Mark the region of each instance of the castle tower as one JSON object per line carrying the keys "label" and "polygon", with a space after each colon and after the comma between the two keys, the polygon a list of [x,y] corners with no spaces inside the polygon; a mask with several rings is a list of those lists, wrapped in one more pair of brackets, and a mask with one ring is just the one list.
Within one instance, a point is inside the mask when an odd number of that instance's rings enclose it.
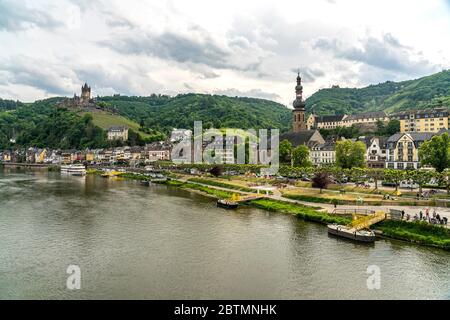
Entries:
{"label": "castle tower", "polygon": [[86,82],[82,87],[81,90],[81,101],[84,103],[88,103],[91,99],[91,87],[88,86]]}
{"label": "castle tower", "polygon": [[293,132],[298,132],[303,131],[308,129],[305,117],[305,103],[302,98],[302,92],[303,88],[301,84],[301,78],[298,72],[297,80],[297,84],[295,88],[296,95],[296,99],[293,102],[293,108],[294,106],[293,115]]}

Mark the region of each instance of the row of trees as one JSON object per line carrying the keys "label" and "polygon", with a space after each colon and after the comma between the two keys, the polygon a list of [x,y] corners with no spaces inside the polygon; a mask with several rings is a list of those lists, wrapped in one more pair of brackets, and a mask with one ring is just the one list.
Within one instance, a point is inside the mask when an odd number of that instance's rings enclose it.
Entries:
{"label": "row of trees", "polygon": [[375,189],[378,189],[380,181],[384,181],[392,183],[397,189],[402,181],[408,181],[418,185],[420,194],[424,186],[430,185],[444,187],[449,191],[450,185],[450,168],[441,172],[426,169],[414,170],[379,169],[359,168],[355,167],[350,169],[344,169],[340,167],[300,167],[280,166],[279,175],[294,178],[309,178],[314,182],[315,177],[319,175],[330,177],[330,182],[333,181],[341,185],[345,182],[350,181],[357,183],[364,183],[369,181],[373,181],[375,185]]}
{"label": "row of trees", "polygon": [[343,138],[349,139],[358,138],[359,136],[368,135],[384,136],[388,137],[400,131],[400,123],[398,119],[393,119],[386,123],[379,121],[376,124],[376,128],[368,130],[362,127],[355,124],[349,127],[341,127],[339,126],[333,129],[321,129],[319,130],[321,134],[325,139],[333,137],[337,140]]}
{"label": "row of trees", "polygon": [[[342,168],[363,167],[365,166],[365,158],[366,148],[364,143],[359,141],[357,143],[350,140],[344,140],[336,142],[336,165]],[[280,142],[279,149],[279,155],[280,163],[285,164],[289,164],[295,167],[309,167],[313,165],[310,159],[310,149],[305,145],[300,145],[295,148],[292,145],[287,139]]]}
{"label": "row of trees", "polygon": [[[450,138],[447,132],[440,135],[436,135],[430,140],[423,143],[419,149],[419,158],[422,166],[431,166],[438,172],[443,172],[445,169],[450,168]],[[357,168],[364,168],[366,165],[366,147],[364,143],[360,141],[342,140],[336,143],[335,153],[336,155],[336,166],[344,169]],[[280,144],[279,148],[280,160],[281,164],[291,164],[291,166],[303,167],[307,167],[312,165],[310,158],[309,150],[304,144],[294,148],[288,140],[283,140]]]}

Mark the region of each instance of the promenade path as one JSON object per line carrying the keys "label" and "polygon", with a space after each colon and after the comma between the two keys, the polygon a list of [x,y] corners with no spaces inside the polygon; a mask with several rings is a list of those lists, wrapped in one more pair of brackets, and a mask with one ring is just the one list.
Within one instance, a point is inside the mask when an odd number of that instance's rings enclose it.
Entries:
{"label": "promenade path", "polygon": [[[387,212],[391,209],[400,210],[404,210],[406,214],[410,214],[411,220],[417,212],[418,215],[421,209],[424,214],[426,207],[414,206],[385,205],[381,206],[359,205],[338,205],[336,209],[365,209],[369,210],[378,211],[382,210]],[[321,208],[320,211],[324,211],[328,213],[332,213],[335,208],[333,204],[323,203],[316,203],[291,199],[283,197],[280,191],[276,188],[270,190],[274,193],[271,195],[266,195],[266,197],[271,199],[313,207],[317,207]],[[189,181],[185,178],[180,179],[180,181],[192,183],[219,190],[230,192],[234,192],[244,194],[253,194],[255,193],[235,190],[227,188],[209,185],[196,182]],[[450,208],[440,207],[430,207],[430,214],[435,210],[442,217],[447,217],[450,221]]]}

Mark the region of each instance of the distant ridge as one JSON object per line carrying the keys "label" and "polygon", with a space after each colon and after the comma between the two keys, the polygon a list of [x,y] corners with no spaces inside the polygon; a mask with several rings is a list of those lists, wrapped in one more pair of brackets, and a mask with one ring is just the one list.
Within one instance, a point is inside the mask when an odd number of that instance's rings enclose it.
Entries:
{"label": "distant ridge", "polygon": [[428,76],[413,80],[398,82],[389,81],[375,85],[370,85],[363,88],[342,88],[335,86],[331,88],[319,90],[306,100],[306,108],[308,112],[314,111],[319,115],[348,114],[352,114],[370,111],[384,111],[387,113],[415,109],[423,109],[441,106],[450,108],[450,70],[444,70],[444,71]]}

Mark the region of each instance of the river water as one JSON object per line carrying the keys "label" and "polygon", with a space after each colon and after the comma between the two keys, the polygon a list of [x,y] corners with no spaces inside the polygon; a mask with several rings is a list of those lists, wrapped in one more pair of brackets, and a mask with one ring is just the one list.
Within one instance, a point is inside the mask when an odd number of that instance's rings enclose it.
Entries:
{"label": "river water", "polygon": [[[145,187],[134,181],[120,181],[91,176],[85,178],[61,177],[59,173],[40,171],[9,171],[0,169],[0,299],[262,299],[450,299],[450,254],[446,251],[390,240],[379,240],[373,245],[360,244],[329,236],[324,226],[300,220],[295,217],[252,208],[243,208],[233,211],[217,208],[214,201],[190,192],[160,185]],[[81,271],[81,290],[68,290],[66,285],[68,265],[78,265]],[[369,289],[367,283],[367,268],[374,265],[380,269],[380,289]]]}

